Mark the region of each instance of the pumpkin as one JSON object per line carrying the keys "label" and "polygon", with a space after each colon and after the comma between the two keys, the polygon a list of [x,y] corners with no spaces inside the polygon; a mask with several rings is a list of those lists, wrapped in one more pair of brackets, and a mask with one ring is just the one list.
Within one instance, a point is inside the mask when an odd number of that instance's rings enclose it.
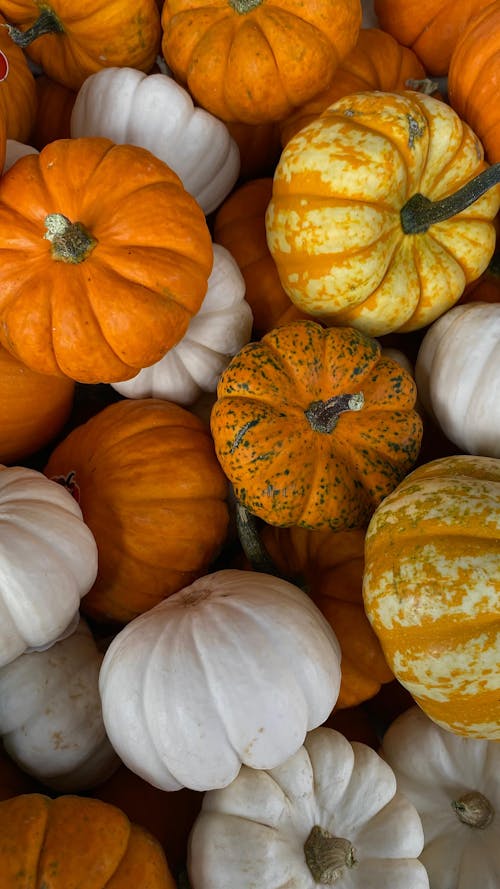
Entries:
{"label": "pumpkin", "polygon": [[21,157],[32,154],[38,154],[37,149],[32,146],[11,139],[7,139],[4,165],[3,172],[4,173]]}
{"label": "pumpkin", "polygon": [[364,90],[398,91],[413,87],[414,83],[425,79],[425,70],[413,51],[401,45],[389,34],[377,28],[361,28],[356,44],[339,66],[329,87],[298,108],[280,124],[282,144],[284,147],[293,135],[317,117],[332,104],[344,96]]}
{"label": "pumpkin", "polygon": [[500,76],[500,66],[498,50],[498,35],[500,27],[500,1],[495,2],[480,2],[475,4],[475,12],[455,47],[451,58],[448,79],[448,97],[451,105],[475,131],[483,143],[487,159],[492,163],[500,162],[500,115],[496,85]]}
{"label": "pumpkin", "polygon": [[256,125],[228,121],[225,125],[238,146],[240,155],[240,170],[239,181],[253,180],[261,177],[272,176],[281,152],[280,131],[277,122],[272,122]]}
{"label": "pumpkin", "polygon": [[363,743],[347,741],[341,733],[329,728],[318,728],[309,733],[302,747],[284,763],[274,769],[256,770],[244,767],[231,786],[205,793],[202,809],[191,832],[188,853],[188,871],[192,889],[252,889],[257,886],[275,889],[292,886],[296,889],[311,889],[318,885],[331,885],[337,882],[352,889],[428,889],[429,884],[424,866],[416,859],[423,847],[423,830],[416,808],[398,791],[393,770],[376,752]]}
{"label": "pumpkin", "polygon": [[47,475],[72,488],[78,498],[85,520],[95,536],[99,552],[99,568],[96,581],[81,606],[85,613],[100,620],[126,622],[206,572],[224,541],[228,526],[227,481],[216,459],[212,438],[205,423],[180,406],[158,399],[122,400],[108,406],[76,428],[54,449],[44,470]]}
{"label": "pumpkin", "polygon": [[460,35],[469,21],[477,11],[486,6],[492,0],[434,0],[375,0],[374,7],[381,28],[389,33],[404,45],[412,48],[430,74],[443,76],[447,74],[452,54]]}
{"label": "pumpkin", "polygon": [[36,79],[37,106],[31,141],[36,148],[40,150],[50,143],[56,140],[70,137],[70,126],[72,109],[76,99],[77,91],[66,87],[42,73]]}
{"label": "pumpkin", "polygon": [[285,0],[278,5],[270,0],[209,0],[202,6],[192,0],[166,0],[162,12],[162,52],[176,79],[187,86],[197,103],[222,119],[254,124],[279,120],[330,83],[337,65],[355,43],[361,22],[361,6],[358,0],[325,0],[311,5],[293,0]]}
{"label": "pumpkin", "polygon": [[243,184],[228,197],[216,213],[214,224],[214,239],[228,249],[237,262],[245,281],[246,298],[251,307],[254,320],[254,334],[258,337],[284,323],[306,317],[299,309],[294,306],[281,284],[276,266],[267,246],[265,222],[265,213],[272,194],[272,178],[264,177]]}
{"label": "pumpkin", "polygon": [[133,377],[140,369],[160,359],[181,338],[204,297],[213,260],[211,240],[203,212],[167,166],[143,148],[115,144],[104,138],[61,139],[46,146],[39,154],[20,158],[0,180],[0,343],[35,372],[51,374],[63,374],[81,382],[107,382]]}
{"label": "pumpkin", "polygon": [[5,18],[0,14],[0,116],[4,118],[6,126],[6,138],[25,143],[29,139],[35,119],[37,101],[35,79],[28,65],[26,57],[22,49],[14,45],[7,32]]}
{"label": "pumpkin", "polygon": [[208,283],[208,289],[200,309],[192,319],[182,340],[175,346],[156,364],[139,372],[137,376],[125,382],[112,384],[114,389],[124,396],[134,398],[155,397],[173,401],[179,404],[188,405],[196,401],[203,392],[215,392],[220,374],[227,365],[230,359],[250,338],[252,327],[252,312],[245,298],[245,284],[236,262],[224,247],[213,243],[214,264]]}
{"label": "pumpkin", "polygon": [[25,794],[0,802],[0,871],[6,888],[22,887],[65,889],[81,886],[87,889],[134,889],[139,885],[144,889],[175,889],[176,884],[171,875],[163,852],[158,842],[143,828],[131,822],[119,808],[97,800],[71,795],[51,799],[42,794]]}
{"label": "pumpkin", "polygon": [[106,731],[118,755],[129,769],[162,790],[176,790],[183,786],[199,791],[226,786],[237,776],[242,763],[258,769],[280,765],[301,746],[307,731],[323,723],[334,707],[340,686],[340,651],[336,635],[309,597],[293,584],[270,575],[235,569],[224,569],[200,578],[129,623],[113,638],[102,663],[99,682]]}
{"label": "pumpkin", "polygon": [[98,136],[109,138],[114,142],[137,145],[147,149],[164,162],[179,176],[184,186],[207,214],[217,208],[232,188],[238,176],[240,164],[238,147],[223,122],[205,110],[194,106],[189,93],[163,72],[149,75],[129,67],[103,69],[87,79],[78,92],[71,116],[71,137]]}
{"label": "pumpkin", "polygon": [[494,889],[498,880],[498,846],[500,837],[497,813],[500,809],[498,774],[500,766],[500,750],[496,742],[460,737],[439,727],[417,707],[412,707],[393,722],[384,736],[381,753],[394,771],[399,789],[416,808],[420,816],[424,832],[424,846],[420,858],[428,873],[432,889],[448,889],[454,885],[463,889],[475,889],[479,886]]}
{"label": "pumpkin", "polygon": [[459,303],[478,302],[485,302],[496,303],[500,302],[500,251],[496,251],[493,256],[487,268],[481,277],[474,282],[465,290]]}
{"label": "pumpkin", "polygon": [[381,356],[379,343],[353,328],[324,328],[308,320],[286,324],[265,335],[260,341],[249,343],[235,356],[221,376],[217,390],[217,400],[211,413],[211,427],[217,455],[240,503],[269,524],[280,526],[297,525],[311,529],[330,527],[334,530],[363,527],[379,502],[397,485],[417,459],[422,429],[421,419],[414,409],[416,388],[412,377],[392,359]]}
{"label": "pumpkin", "polygon": [[365,567],[363,591],[366,612],[394,675],[429,717],[445,728],[460,735],[491,739],[500,739],[500,670],[497,616],[500,587],[500,461],[496,458],[456,455],[432,461],[417,468],[380,504],[369,523],[365,543]]}
{"label": "pumpkin", "polygon": [[2,0],[2,13],[9,22],[8,33],[15,43],[26,50],[27,55],[52,79],[71,89],[77,90],[89,75],[105,67],[127,65],[146,71],[152,67],[159,50],[161,34],[160,16],[154,0],[137,0],[132,7],[119,0],[108,0],[104,11],[101,3],[94,1],[75,7],[71,0],[47,0],[41,5],[35,0]]}
{"label": "pumpkin", "polygon": [[5,752],[2,745],[0,745],[0,800],[7,799],[21,794],[38,792],[40,788],[36,781],[19,768]]}
{"label": "pumpkin", "polygon": [[494,304],[473,302],[465,305],[456,306],[436,321],[427,331],[420,346],[415,367],[416,381],[421,401],[447,437],[465,453],[500,458],[498,381],[500,338],[500,304]]}
{"label": "pumpkin", "polygon": [[23,654],[0,669],[0,730],[5,750],[22,769],[45,785],[61,792],[77,792],[101,782],[118,767],[119,761],[106,736],[103,723],[98,685],[99,670],[102,659],[86,623],[81,619],[74,632],[44,651]]}
{"label": "pumpkin", "polygon": [[[285,147],[274,174],[273,195],[266,214],[267,241],[282,283],[291,300],[302,310],[330,324],[352,325],[373,336],[417,330],[431,323],[459,299],[466,284],[481,275],[494,252],[495,240],[494,218],[500,207],[499,168],[487,168],[477,137],[444,102],[417,92],[389,93],[370,91],[341,98],[290,140]],[[483,171],[484,178],[478,184],[474,178]]]}
{"label": "pumpkin", "polygon": [[0,666],[4,666],[29,649],[34,649],[52,644],[70,627],[74,626],[81,599],[93,584],[97,571],[97,548],[92,533],[82,519],[81,510],[69,493],[36,470],[20,467],[0,467],[0,518],[2,523],[0,611]]}

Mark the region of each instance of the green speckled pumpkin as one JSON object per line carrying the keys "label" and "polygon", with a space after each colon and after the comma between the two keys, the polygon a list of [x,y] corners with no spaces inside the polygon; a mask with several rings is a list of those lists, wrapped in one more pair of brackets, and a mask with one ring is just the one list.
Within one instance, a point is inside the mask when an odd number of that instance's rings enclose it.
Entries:
{"label": "green speckled pumpkin", "polygon": [[304,320],[291,323],[268,332],[260,341],[248,344],[235,356],[221,377],[211,418],[211,427],[219,462],[233,486],[237,499],[252,513],[274,526],[330,527],[337,530],[364,526],[381,500],[392,491],[413,466],[419,451],[422,431],[421,420],[414,409],[416,389],[413,379],[395,360],[381,355],[380,343],[352,327],[325,329],[316,322]]}

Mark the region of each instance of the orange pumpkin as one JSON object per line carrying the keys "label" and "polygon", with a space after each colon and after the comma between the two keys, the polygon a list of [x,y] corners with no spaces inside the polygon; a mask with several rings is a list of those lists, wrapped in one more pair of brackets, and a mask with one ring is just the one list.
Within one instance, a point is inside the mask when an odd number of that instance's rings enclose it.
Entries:
{"label": "orange pumpkin", "polygon": [[46,475],[66,485],[78,499],[85,520],[97,542],[99,561],[97,581],[81,603],[85,613],[101,620],[125,622],[145,611],[205,573],[225,539],[228,527],[227,482],[215,456],[213,442],[206,424],[193,414],[175,404],[157,399],[122,400],[110,405],[73,430],[54,450],[45,469]]}
{"label": "orange pumpkin", "polygon": [[492,0],[375,0],[374,7],[381,28],[391,34],[402,44],[412,48],[423,64],[428,73],[438,76],[447,74],[451,56],[460,35],[470,19],[477,11],[487,5]]}
{"label": "orange pumpkin", "polygon": [[31,455],[54,439],[61,430],[69,416],[72,407],[75,387],[74,382],[69,378],[44,375],[33,372],[4,349],[0,347],[0,463],[13,464]]}
{"label": "orange pumpkin", "polygon": [[64,374],[83,383],[128,380],[142,368],[155,363],[181,339],[205,295],[212,264],[212,244],[204,213],[168,166],[141,147],[115,144],[102,138],[56,140],[45,147],[40,154],[20,158],[0,180],[0,343],[28,366],[39,373]]}
{"label": "orange pumpkin", "polygon": [[422,432],[421,419],[414,409],[416,388],[412,377],[395,360],[381,355],[381,344],[352,328],[323,328],[314,322],[306,320],[290,323],[268,333],[258,342],[249,343],[235,356],[221,376],[210,420],[217,456],[241,504],[269,524],[280,526],[297,525],[313,529],[328,527],[339,530],[364,526],[378,503],[403,478],[417,458]]}
{"label": "orange pumpkin", "polygon": [[68,795],[53,800],[44,795],[35,793],[22,795],[0,802],[0,869],[2,885],[7,889],[70,889],[80,886],[90,889],[154,889],[176,889],[160,844],[145,830],[130,822],[125,814],[118,808],[95,799]]}
{"label": "orange pumpkin", "polygon": [[77,91],[87,77],[104,67],[129,66],[146,72],[150,70],[159,52],[161,33],[160,15],[155,0],[136,0],[132,5],[118,0],[107,0],[105,6],[95,0],[85,0],[76,4],[70,0],[44,0],[43,4],[35,0],[2,0],[2,13],[11,24],[8,29],[10,36],[47,75],[67,87]]}
{"label": "orange pumpkin", "polygon": [[321,0],[313,4],[306,4],[300,0],[284,0],[278,5],[272,0],[208,0],[201,5],[195,0],[165,0],[162,13],[163,38],[162,43],[163,55],[178,81],[186,85],[198,104],[224,120],[258,124],[281,119],[330,83],[336,67],[355,44],[361,23],[361,5],[358,0]]}
{"label": "orange pumpkin", "polygon": [[500,161],[500,103],[498,97],[498,87],[500,80],[500,55],[498,43],[500,31],[500,0],[488,4],[476,3],[476,12],[469,22],[453,52],[450,63],[448,77],[448,96],[450,104],[471,127],[482,141],[487,159],[493,164]]}
{"label": "orange pumpkin", "polygon": [[36,78],[36,85],[37,107],[31,141],[34,146],[40,151],[46,145],[56,140],[70,137],[70,127],[71,115],[77,92],[49,78],[44,73]]}
{"label": "orange pumpkin", "polygon": [[389,34],[377,28],[362,28],[355,46],[337,68],[331,85],[299,108],[281,124],[281,141],[284,146],[293,135],[318,116],[330,105],[344,96],[355,92],[368,90],[396,91],[414,87],[412,82],[425,80],[425,71],[421,63],[413,51],[401,45]]}
{"label": "orange pumpkin", "polygon": [[24,143],[28,142],[34,122],[37,102],[36,97],[35,79],[28,65],[26,57],[22,50],[14,45],[5,28],[5,19],[0,14],[0,114],[5,120],[7,138]]}
{"label": "orange pumpkin", "polygon": [[280,132],[278,124],[273,122],[256,125],[234,122],[226,122],[227,128],[238,146],[240,154],[240,172],[239,177],[240,181],[252,180],[261,177],[272,176],[281,151]]}

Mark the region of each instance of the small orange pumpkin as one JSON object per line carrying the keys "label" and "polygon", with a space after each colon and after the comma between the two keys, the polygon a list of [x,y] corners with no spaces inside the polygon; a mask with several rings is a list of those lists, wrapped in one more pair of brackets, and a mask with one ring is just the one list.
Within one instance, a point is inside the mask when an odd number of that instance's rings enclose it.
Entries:
{"label": "small orange pumpkin", "polygon": [[58,139],[70,138],[70,125],[72,109],[76,99],[77,92],[51,79],[46,74],[42,74],[36,78],[36,86],[37,106],[31,142],[39,151],[48,144]]}
{"label": "small orange pumpkin", "polygon": [[34,123],[37,103],[36,94],[35,79],[28,65],[26,57],[22,50],[13,44],[5,27],[5,19],[0,14],[0,115],[5,119],[6,127],[6,138],[24,143],[28,142]]}

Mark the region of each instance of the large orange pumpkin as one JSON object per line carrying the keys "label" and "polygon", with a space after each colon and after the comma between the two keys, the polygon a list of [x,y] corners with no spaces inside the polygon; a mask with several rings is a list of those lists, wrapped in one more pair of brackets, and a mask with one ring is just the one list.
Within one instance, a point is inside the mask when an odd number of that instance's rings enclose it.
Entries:
{"label": "large orange pumpkin", "polygon": [[31,793],[18,796],[0,802],[0,863],[1,885],[8,889],[105,889],[175,889],[176,884],[169,871],[165,856],[158,841],[140,826],[133,824],[121,810],[114,806],[95,799],[68,795],[53,800],[42,794]]}
{"label": "large orange pumpkin", "polygon": [[22,50],[13,44],[5,27],[5,19],[0,14],[0,115],[6,120],[6,137],[23,143],[28,142],[34,122],[37,102],[36,97],[35,79],[28,65],[26,57]]}
{"label": "large orange pumpkin", "polygon": [[249,343],[235,356],[221,376],[211,417],[211,428],[218,458],[241,504],[270,525],[342,529],[364,526],[374,509],[410,469],[418,454],[422,430],[421,419],[414,409],[416,389],[413,379],[395,360],[382,355],[379,343],[352,328],[323,328],[315,322],[304,320],[286,324],[265,335],[260,341]]}
{"label": "large orange pumpkin", "polygon": [[257,124],[280,119],[330,83],[337,65],[355,44],[361,23],[361,5],[359,0],[317,0],[312,4],[297,0],[208,0],[201,4],[196,0],[165,0],[162,13],[163,36],[162,43],[163,55],[178,80],[187,86],[197,103],[222,119]]}
{"label": "large orange pumpkin", "polygon": [[60,139],[47,145],[40,154],[20,158],[0,180],[0,343],[28,366],[39,373],[64,374],[83,383],[125,380],[157,361],[181,339],[205,295],[212,264],[212,243],[203,211],[168,166],[141,147],[115,144],[104,138]]}
{"label": "large orange pumpkin", "polygon": [[86,523],[92,531],[97,543],[99,560],[97,581],[82,602],[82,610],[98,619],[126,622],[205,573],[225,539],[228,526],[227,482],[216,459],[211,435],[205,423],[178,405],[157,399],[122,400],[110,405],[73,430],[54,450],[45,469],[45,474],[66,485],[78,499]]}

